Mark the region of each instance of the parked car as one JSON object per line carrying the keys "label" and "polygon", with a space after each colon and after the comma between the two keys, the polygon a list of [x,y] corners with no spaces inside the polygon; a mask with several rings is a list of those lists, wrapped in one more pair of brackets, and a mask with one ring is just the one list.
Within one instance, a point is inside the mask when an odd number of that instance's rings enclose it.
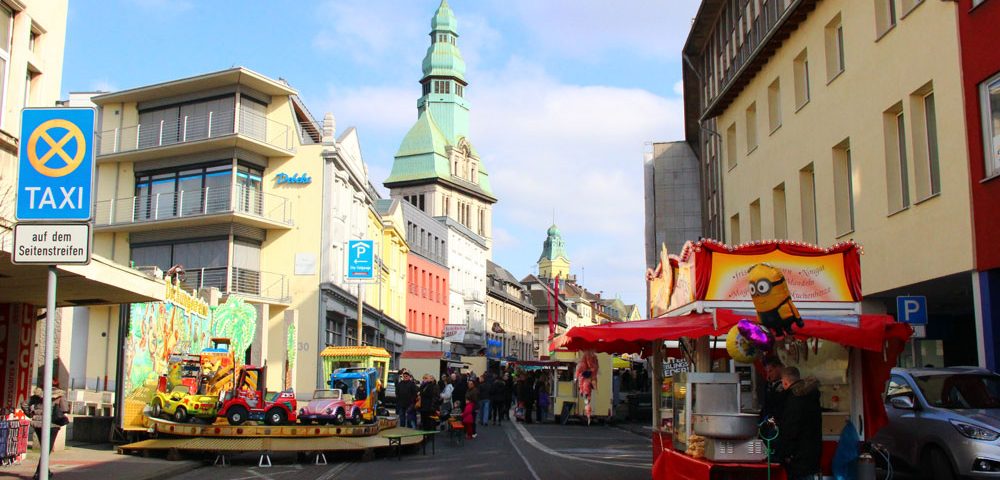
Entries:
{"label": "parked car", "polygon": [[395,389],[399,374],[397,370],[389,370],[387,378],[387,384],[384,391],[384,403],[394,406],[396,403],[396,391]]}
{"label": "parked car", "polygon": [[319,389],[314,391],[312,399],[299,412],[298,417],[301,424],[308,424],[314,422],[323,425],[330,423],[337,425],[343,424],[347,418],[361,418],[361,409],[345,399],[340,389]]}
{"label": "parked car", "polygon": [[876,434],[873,441],[887,447],[893,462],[893,468],[906,467],[934,480],[945,480],[959,477],[1000,478],[1000,376],[985,369],[966,367],[952,367],[933,369],[893,369],[884,395],[889,423]]}

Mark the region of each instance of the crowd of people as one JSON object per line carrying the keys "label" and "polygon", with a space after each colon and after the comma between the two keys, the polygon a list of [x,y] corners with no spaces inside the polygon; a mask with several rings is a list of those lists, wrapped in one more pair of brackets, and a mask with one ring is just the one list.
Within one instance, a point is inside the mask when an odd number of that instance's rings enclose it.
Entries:
{"label": "crowd of people", "polygon": [[411,372],[405,369],[400,370],[396,387],[396,410],[401,426],[426,430],[446,428],[446,419],[453,418],[462,423],[468,440],[478,437],[477,427],[502,425],[505,420],[510,422],[512,413],[515,419],[527,423],[547,421],[551,403],[551,386],[546,375],[541,372],[516,371],[510,367],[499,369],[491,369],[479,375],[474,372],[452,372],[437,378],[427,373],[423,374],[418,384]]}

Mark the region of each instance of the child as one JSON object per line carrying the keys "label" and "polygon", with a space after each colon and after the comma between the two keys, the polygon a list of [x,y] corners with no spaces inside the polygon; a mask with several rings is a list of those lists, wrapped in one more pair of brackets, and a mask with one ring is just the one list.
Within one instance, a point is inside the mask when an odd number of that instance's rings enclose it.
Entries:
{"label": "child", "polygon": [[474,402],[466,402],[466,404],[462,414],[462,420],[466,434],[466,438],[469,440],[473,439],[474,417]]}

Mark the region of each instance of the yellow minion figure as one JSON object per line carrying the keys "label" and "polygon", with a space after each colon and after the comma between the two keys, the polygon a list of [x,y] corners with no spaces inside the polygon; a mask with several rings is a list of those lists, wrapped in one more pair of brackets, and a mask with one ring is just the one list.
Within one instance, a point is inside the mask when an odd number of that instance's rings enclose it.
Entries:
{"label": "yellow minion figure", "polygon": [[781,271],[766,263],[759,263],[749,269],[748,274],[749,289],[760,323],[771,330],[777,338],[793,333],[791,327],[793,322],[801,329],[804,324],[797,309],[791,299],[789,288]]}

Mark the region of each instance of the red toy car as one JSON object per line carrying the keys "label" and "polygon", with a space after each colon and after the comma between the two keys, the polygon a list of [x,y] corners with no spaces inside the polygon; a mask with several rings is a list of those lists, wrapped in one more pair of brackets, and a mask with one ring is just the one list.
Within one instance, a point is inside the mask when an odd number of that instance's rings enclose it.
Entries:
{"label": "red toy car", "polygon": [[234,389],[223,396],[222,404],[217,416],[226,418],[231,425],[240,425],[248,420],[255,421],[262,421],[269,425],[295,424],[297,417],[297,402],[293,391],[289,389],[278,393],[267,394],[265,387],[265,381],[266,367],[246,366],[241,369]]}

